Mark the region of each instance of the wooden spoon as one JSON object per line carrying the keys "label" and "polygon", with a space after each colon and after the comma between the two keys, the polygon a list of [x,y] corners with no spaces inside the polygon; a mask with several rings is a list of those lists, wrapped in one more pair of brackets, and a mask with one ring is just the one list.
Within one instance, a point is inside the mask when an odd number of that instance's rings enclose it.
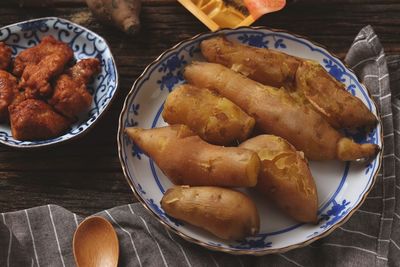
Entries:
{"label": "wooden spoon", "polygon": [[118,263],[119,253],[119,245],[116,233],[110,222],[101,217],[94,216],[86,219],[82,222],[80,224],[76,230],[73,239],[73,251],[76,263],[78,267],[116,267]]}

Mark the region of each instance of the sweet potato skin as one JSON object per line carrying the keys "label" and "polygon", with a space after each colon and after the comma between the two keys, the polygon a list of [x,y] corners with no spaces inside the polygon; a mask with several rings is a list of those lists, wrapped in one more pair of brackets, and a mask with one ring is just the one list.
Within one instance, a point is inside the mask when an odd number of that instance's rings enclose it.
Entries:
{"label": "sweet potato skin", "polygon": [[297,70],[296,77],[296,91],[301,94],[314,106],[315,110],[319,111],[332,126],[336,128],[354,128],[366,126],[367,127],[373,127],[377,122],[376,116],[371,112],[368,109],[360,99],[350,94],[346,89],[343,84],[331,77],[322,66],[315,62],[304,60]]}
{"label": "sweet potato skin", "polygon": [[199,88],[188,84],[184,84],[177,87],[170,93],[164,105],[164,109],[162,115],[165,121],[170,124],[185,124],[190,128],[204,140],[210,143],[220,145],[228,145],[236,140],[240,142],[246,139],[253,129],[255,122],[253,118],[249,116],[231,101],[212,92],[207,89]]}
{"label": "sweet potato skin", "polygon": [[224,65],[231,69],[251,78],[252,79],[267,85],[278,87],[290,84],[294,81],[295,74],[297,69],[300,64],[300,60],[294,57],[273,50],[257,48],[243,45],[228,41],[227,39],[221,36],[219,36],[202,41],[200,45],[201,51],[207,61]]}
{"label": "sweet potato skin", "polygon": [[313,110],[298,104],[286,91],[260,84],[241,75],[219,64],[199,62],[195,62],[185,68],[184,76],[189,82],[198,86],[209,88],[216,91],[236,104],[256,120],[256,124],[263,132],[280,136],[286,139],[298,149],[304,152],[309,159],[321,160],[332,159],[336,158],[336,143],[342,137],[339,133],[330,127],[330,125],[318,114]]}
{"label": "sweet potato skin", "polygon": [[257,48],[231,42],[220,36],[202,41],[201,45],[201,51],[208,61],[212,62],[219,63],[254,80],[263,84],[278,87],[284,86],[289,91],[300,97],[295,100],[307,100],[308,104],[318,112],[335,128],[345,128],[372,127],[376,124],[377,120],[376,116],[371,112],[368,109],[361,100],[351,94],[345,89],[344,85],[331,76],[322,66],[315,62],[285,54],[281,52],[262,48]]}
{"label": "sweet potato skin", "polygon": [[271,135],[260,135],[246,141],[239,146],[241,147],[252,150],[258,153],[262,165],[256,188],[280,208],[285,213],[297,221],[308,223],[315,223],[317,219],[318,199],[316,186],[307,162],[302,153],[297,151],[292,145],[282,138]]}
{"label": "sweet potato skin", "polygon": [[[213,63],[195,62],[190,65],[186,66],[184,73],[185,79],[190,83],[200,87],[208,88],[217,92],[235,103],[256,120],[256,126],[265,133],[281,136],[295,146],[297,150],[303,151],[308,159],[313,160],[321,160],[340,159],[342,146],[338,148],[338,141],[344,137],[337,131],[319,114],[311,108],[300,104],[284,90],[264,85],[254,81],[221,65]],[[360,150],[361,154],[356,154],[364,158],[368,158],[376,155],[379,147],[373,144],[366,144],[367,146]],[[360,145],[353,143],[354,146],[348,146],[347,148],[352,149]],[[355,160],[359,158],[354,158],[350,160]]]}
{"label": "sweet potato skin", "polygon": [[167,190],[161,201],[161,206],[167,214],[175,218],[180,219],[194,225],[202,228],[223,239],[232,240],[238,240],[254,234],[258,233],[260,221],[257,209],[253,201],[247,196],[240,192],[228,189],[216,187],[189,187],[182,186],[172,188]]}
{"label": "sweet potato skin", "polygon": [[256,185],[260,166],[260,160],[255,152],[243,148],[231,147],[224,147],[209,144],[196,135],[186,125],[175,125],[171,126],[151,129],[146,130],[138,128],[127,128],[126,132],[132,139],[149,157],[153,159],[166,176],[176,185],[207,185],[231,187],[251,187]]}

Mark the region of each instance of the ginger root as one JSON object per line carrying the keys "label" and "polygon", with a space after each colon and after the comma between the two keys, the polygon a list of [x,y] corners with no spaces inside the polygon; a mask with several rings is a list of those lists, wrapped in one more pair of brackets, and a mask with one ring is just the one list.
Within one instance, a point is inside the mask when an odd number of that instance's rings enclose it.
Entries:
{"label": "ginger root", "polygon": [[98,19],[106,23],[111,23],[118,28],[126,33],[131,35],[135,34],[139,31],[140,27],[140,23],[139,16],[141,8],[141,0],[85,0],[89,8]]}

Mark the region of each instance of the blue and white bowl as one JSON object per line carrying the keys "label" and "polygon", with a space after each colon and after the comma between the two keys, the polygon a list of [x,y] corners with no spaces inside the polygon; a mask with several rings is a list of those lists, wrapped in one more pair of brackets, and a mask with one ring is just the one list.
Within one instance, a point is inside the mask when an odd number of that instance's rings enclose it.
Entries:
{"label": "blue and white bowl", "polygon": [[72,49],[76,60],[87,58],[95,57],[99,59],[101,63],[101,70],[88,87],[93,96],[92,104],[88,111],[81,115],[76,123],[72,125],[68,132],[58,137],[51,139],[39,141],[21,141],[13,138],[9,124],[0,124],[0,142],[6,145],[19,148],[26,148],[41,147],[59,143],[76,138],[87,132],[98,121],[109,105],[114,97],[118,86],[118,75],[115,63],[109,47],[105,40],[97,34],[81,26],[64,19],[53,17],[42,18],[25,21],[0,28],[0,41],[4,42],[11,47],[13,56],[30,47],[37,45],[44,36],[51,35],[58,40],[67,43]]}
{"label": "blue and white bowl", "polygon": [[[374,184],[382,159],[380,154],[370,163],[355,163],[334,161],[310,162],[311,170],[317,186],[319,202],[318,216],[320,221],[317,225],[300,223],[293,221],[267,202],[265,198],[251,190],[244,190],[255,202],[259,210],[261,222],[260,233],[254,237],[249,237],[244,240],[231,242],[222,240],[198,228],[172,218],[165,214],[160,205],[160,201],[165,191],[173,185],[160,170],[123,132],[126,127],[136,126],[144,128],[160,127],[166,125],[161,116],[164,102],[175,85],[185,82],[182,73],[184,66],[195,60],[204,61],[198,45],[203,40],[219,34],[224,34],[229,39],[249,45],[274,49],[293,55],[318,61],[333,76],[346,85],[347,90],[361,99],[373,113],[377,115],[377,109],[367,90],[358,80],[355,74],[350,70],[336,57],[320,46],[304,38],[289,33],[261,28],[244,27],[234,30],[225,29],[214,33],[201,34],[180,43],[165,52],[149,65],[136,81],[126,99],[119,120],[118,144],[120,161],[127,180],[133,191],[146,208],[161,222],[185,239],[210,249],[237,254],[245,254],[260,255],[285,251],[306,245],[329,234],[348,219],[361,205]],[[370,133],[353,136],[358,142],[376,143],[382,147],[382,130],[380,122]]]}

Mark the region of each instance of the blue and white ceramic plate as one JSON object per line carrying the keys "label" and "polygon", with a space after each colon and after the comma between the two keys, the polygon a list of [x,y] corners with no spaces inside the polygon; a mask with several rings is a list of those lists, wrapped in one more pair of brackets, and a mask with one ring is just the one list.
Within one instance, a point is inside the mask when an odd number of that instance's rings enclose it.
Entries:
{"label": "blue and white ceramic plate", "polygon": [[[240,241],[227,242],[217,238],[196,227],[169,217],[160,207],[160,201],[164,192],[173,185],[152,161],[137,148],[124,133],[125,127],[136,126],[146,128],[158,127],[166,125],[161,116],[164,101],[175,85],[185,82],[182,76],[182,69],[194,60],[204,60],[199,49],[200,41],[223,33],[228,39],[245,44],[260,47],[266,47],[300,57],[316,60],[334,77],[344,83],[350,92],[360,98],[373,113],[377,115],[377,109],[367,90],[358,80],[354,73],[350,70],[336,57],[320,46],[304,38],[289,33],[261,28],[244,27],[234,30],[222,30],[215,33],[201,34],[180,43],[165,52],[146,68],[142,75],[136,80],[126,100],[120,116],[118,137],[119,155],[124,173],[132,189],[138,198],[156,218],[185,239],[211,249],[236,254],[248,254],[259,255],[285,251],[306,245],[330,233],[349,218],[363,202],[374,183],[381,164],[381,153],[371,163],[350,163],[335,161],[309,162],[318,189],[319,207],[318,213],[319,221],[317,225],[299,223],[290,219],[268,203],[264,198],[253,191],[244,189],[256,203],[260,213],[261,227],[259,235]],[[367,142],[382,145],[382,130],[380,122],[370,133],[353,136],[358,142]]]}
{"label": "blue and white ceramic plate", "polygon": [[37,45],[44,36],[51,35],[57,39],[68,44],[72,49],[76,60],[93,57],[99,58],[101,65],[101,70],[88,87],[93,96],[92,104],[88,111],[80,116],[79,120],[63,135],[55,138],[41,141],[20,141],[13,138],[8,124],[0,124],[0,142],[6,145],[19,148],[27,148],[47,146],[66,141],[77,137],[88,131],[102,115],[107,108],[114,96],[118,86],[118,76],[115,63],[109,47],[104,39],[97,34],[81,26],[60,18],[52,17],[41,18],[25,21],[0,28],[0,41],[4,42],[11,47],[13,56],[30,47]]}

